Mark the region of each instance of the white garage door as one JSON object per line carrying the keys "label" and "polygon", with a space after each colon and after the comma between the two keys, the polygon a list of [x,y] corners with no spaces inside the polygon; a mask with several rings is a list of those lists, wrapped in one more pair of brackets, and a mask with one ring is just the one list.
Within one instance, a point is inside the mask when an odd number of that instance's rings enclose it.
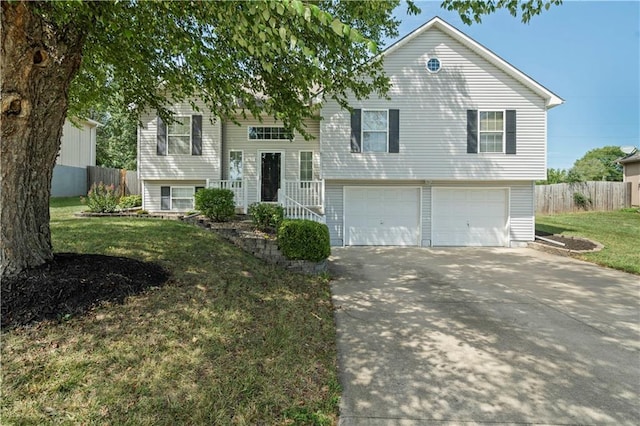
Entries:
{"label": "white garage door", "polygon": [[389,245],[411,246],[420,244],[420,193],[418,188],[395,187],[373,187],[369,188],[357,187],[344,187],[345,245],[372,245],[376,246]]}
{"label": "white garage door", "polygon": [[432,246],[508,246],[507,199],[507,189],[433,188],[432,193]]}

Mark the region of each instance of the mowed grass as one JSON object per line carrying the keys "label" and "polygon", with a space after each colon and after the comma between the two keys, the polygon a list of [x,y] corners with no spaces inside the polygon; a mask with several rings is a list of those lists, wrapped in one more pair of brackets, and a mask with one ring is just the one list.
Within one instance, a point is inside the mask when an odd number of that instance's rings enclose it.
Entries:
{"label": "mowed grass", "polygon": [[604,245],[604,249],[598,252],[581,254],[575,256],[581,259],[605,266],[640,275],[640,213],[633,209],[619,211],[605,212],[586,212],[554,215],[536,216],[536,229],[543,231],[562,235],[583,237],[599,242]]}
{"label": "mowed grass", "polygon": [[163,425],[288,424],[336,424],[339,389],[336,368],[335,328],[327,280],[290,273],[260,261],[221,240],[213,233],[175,221],[154,219],[104,218],[74,218],[72,213],[83,209],[78,200],[61,199],[51,202],[53,251],[108,254],[157,262],[172,271],[172,279],[163,286],[130,298],[123,304],[103,304],[85,316],[71,318],[62,323],[44,323],[31,327],[2,331],[2,424],[30,425],[55,424]]}

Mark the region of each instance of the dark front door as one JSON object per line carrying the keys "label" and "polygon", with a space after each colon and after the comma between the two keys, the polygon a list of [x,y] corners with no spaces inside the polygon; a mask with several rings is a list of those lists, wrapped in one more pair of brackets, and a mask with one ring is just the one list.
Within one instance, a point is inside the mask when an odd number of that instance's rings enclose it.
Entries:
{"label": "dark front door", "polygon": [[261,153],[261,201],[266,202],[273,202],[277,201],[277,192],[280,186],[281,164],[281,153]]}

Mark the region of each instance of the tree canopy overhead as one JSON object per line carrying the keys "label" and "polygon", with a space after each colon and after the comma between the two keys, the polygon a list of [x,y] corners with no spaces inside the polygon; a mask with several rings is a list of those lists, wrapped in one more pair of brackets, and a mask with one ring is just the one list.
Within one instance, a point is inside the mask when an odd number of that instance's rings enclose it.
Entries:
{"label": "tree canopy overhead", "polygon": [[[384,96],[390,86],[376,48],[386,38],[396,38],[399,22],[392,15],[400,0],[370,1],[309,0],[203,1],[68,1],[36,2],[19,0],[1,2],[1,29],[0,81],[2,100],[0,183],[0,275],[5,276],[42,264],[52,258],[49,224],[49,203],[51,179],[66,114],[88,118],[93,107],[117,99],[136,112],[151,108],[168,118],[171,102],[200,98],[216,116],[231,117],[237,105],[243,105],[245,114],[257,116],[262,113],[281,119],[287,127],[304,132],[303,119],[315,114],[312,98],[319,95],[323,99],[332,98],[345,108],[348,94],[361,99],[373,94]],[[525,22],[559,0],[501,0],[488,2],[475,0],[444,0],[442,7],[459,11],[465,22],[479,21],[482,15],[504,7]],[[411,1],[406,1],[410,12],[418,11]]]}
{"label": "tree canopy overhead", "polygon": [[232,117],[238,104],[244,106],[249,114],[265,113],[283,120],[287,126],[301,130],[302,118],[313,115],[311,101],[322,87],[323,94],[345,105],[348,91],[362,98],[374,93],[383,95],[389,87],[380,62],[371,60],[383,38],[397,36],[398,21],[391,14],[400,1],[352,2],[319,1],[315,2],[262,0],[219,2],[104,2],[73,5],[55,3],[41,6],[55,16],[81,18],[77,25],[86,25],[85,18],[70,11],[68,7],[81,8],[91,15],[92,27],[86,38],[82,67],[70,86],[70,112],[84,116],[94,103],[120,96],[127,105],[164,111],[169,102],[199,98],[219,117]]}

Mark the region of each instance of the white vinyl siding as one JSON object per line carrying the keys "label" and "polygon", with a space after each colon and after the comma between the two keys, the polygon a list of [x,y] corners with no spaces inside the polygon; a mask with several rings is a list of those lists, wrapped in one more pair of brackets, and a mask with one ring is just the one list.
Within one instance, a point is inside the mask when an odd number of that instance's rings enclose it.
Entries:
{"label": "white vinyl siding", "polygon": [[266,118],[261,122],[255,119],[244,119],[240,117],[236,117],[240,124],[239,126],[231,122],[223,123],[224,143],[224,162],[223,167],[224,173],[221,179],[229,179],[229,151],[243,151],[243,176],[248,185],[247,192],[249,204],[257,201],[258,193],[258,178],[260,171],[260,152],[280,152],[284,154],[284,179],[291,181],[300,181],[300,165],[299,156],[301,151],[313,151],[313,180],[321,179],[320,170],[319,137],[319,120],[309,120],[305,122],[307,131],[316,138],[305,142],[303,137],[294,134],[294,140],[270,140],[266,141],[252,140],[247,139],[247,128],[251,126],[267,126],[278,127],[280,123]]}
{"label": "white vinyl siding", "polygon": [[[351,98],[350,106],[359,109],[400,109],[399,138],[400,147],[398,155],[382,156],[373,153],[351,154],[351,114],[343,110],[334,102],[328,100],[322,110],[321,135],[322,168],[325,179],[386,179],[447,180],[527,180],[544,179],[546,174],[546,112],[544,99],[506,73],[438,29],[434,28],[405,43],[402,48],[385,57],[385,69],[391,80],[390,100],[374,97],[361,101]],[[469,109],[484,111],[517,110],[517,155],[491,154],[467,155],[467,113]],[[430,73],[424,68],[428,57],[437,55],[443,65],[438,73]]]}
{"label": "white vinyl siding", "polygon": [[157,116],[154,110],[141,115],[141,120],[144,125],[138,129],[138,161],[139,179],[144,180],[152,180],[219,179],[221,175],[221,128],[220,121],[216,119],[212,120],[212,116],[207,107],[202,103],[198,101],[199,111],[194,111],[188,103],[175,105],[171,108],[177,116],[190,117],[194,115],[202,115],[202,155],[176,155],[171,154],[163,156],[157,155]]}
{"label": "white vinyl siding", "polygon": [[56,161],[57,165],[77,167],[96,166],[96,126],[85,122],[80,121],[80,128],[74,126],[69,120],[65,120],[62,134],[60,151]]}
{"label": "white vinyl siding", "polygon": [[325,216],[326,224],[329,229],[330,237],[330,242],[332,246],[342,246],[344,243],[344,231],[343,227],[344,223],[343,217],[344,211],[344,200],[343,185],[339,183],[335,183],[327,182],[325,186]]}

